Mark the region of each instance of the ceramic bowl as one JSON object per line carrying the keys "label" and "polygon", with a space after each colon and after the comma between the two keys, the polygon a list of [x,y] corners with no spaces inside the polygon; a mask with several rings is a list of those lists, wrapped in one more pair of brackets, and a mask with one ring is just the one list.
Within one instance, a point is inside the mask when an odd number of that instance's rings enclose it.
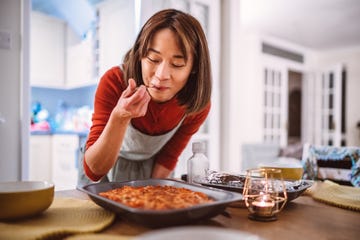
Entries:
{"label": "ceramic bowl", "polygon": [[15,182],[0,182],[0,204],[1,208],[0,215],[0,220],[10,220],[28,217],[38,214],[46,210],[50,206],[53,201],[54,195],[54,184],[43,181],[17,181]]}

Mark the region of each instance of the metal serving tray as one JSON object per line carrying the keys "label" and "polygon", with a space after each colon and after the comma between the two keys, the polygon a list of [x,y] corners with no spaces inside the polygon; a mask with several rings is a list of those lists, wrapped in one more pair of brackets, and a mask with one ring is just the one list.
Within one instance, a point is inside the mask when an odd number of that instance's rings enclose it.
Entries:
{"label": "metal serving tray", "polygon": [[[294,184],[293,186],[289,187],[286,188],[287,194],[287,202],[289,202],[297,198],[307,189],[312,186],[314,182],[311,180],[299,180],[298,183]],[[221,189],[225,190],[230,191],[241,193],[243,192],[243,186],[234,186],[226,184],[217,184],[211,183],[206,180],[200,180],[202,181],[198,181],[198,183],[204,186],[209,187]]]}
{"label": "metal serving tray", "polygon": [[[210,188],[199,185],[195,185],[180,181],[169,179],[148,179],[146,180],[138,180],[121,182],[95,183],[77,188],[81,191],[87,193],[91,200],[101,207],[114,212],[118,214],[122,217],[150,227],[162,227],[166,226],[188,224],[197,221],[211,218],[219,214],[223,213],[225,209],[230,203],[242,200],[243,198],[242,194],[225,190]],[[99,195],[99,193],[124,186],[166,186],[164,185],[186,188],[193,191],[202,192],[215,201],[209,203],[201,204],[187,208],[171,210],[148,210],[133,208],[106,198]]]}

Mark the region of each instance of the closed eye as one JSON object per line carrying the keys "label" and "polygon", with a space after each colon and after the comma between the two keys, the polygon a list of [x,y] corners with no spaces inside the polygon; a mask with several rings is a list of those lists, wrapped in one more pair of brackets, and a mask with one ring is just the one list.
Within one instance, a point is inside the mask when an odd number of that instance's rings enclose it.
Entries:
{"label": "closed eye", "polygon": [[173,65],[172,63],[173,67],[180,68],[185,66],[185,64],[179,64],[173,63]]}
{"label": "closed eye", "polygon": [[150,58],[152,57],[147,57],[148,60],[154,63],[159,63],[160,61],[156,59]]}

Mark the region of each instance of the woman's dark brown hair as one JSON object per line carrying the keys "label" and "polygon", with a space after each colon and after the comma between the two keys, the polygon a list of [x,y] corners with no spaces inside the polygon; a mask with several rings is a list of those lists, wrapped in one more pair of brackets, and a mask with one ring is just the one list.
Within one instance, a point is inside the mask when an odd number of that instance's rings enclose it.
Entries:
{"label": "woman's dark brown hair", "polygon": [[142,28],[132,48],[127,53],[124,58],[123,66],[124,72],[124,79],[134,78],[138,85],[143,84],[141,64],[141,59],[147,56],[148,50],[155,33],[160,30],[166,28],[171,30],[177,35],[182,53],[188,61],[188,51],[193,54],[194,61],[192,70],[188,80],[184,87],[177,95],[180,104],[186,107],[188,113],[198,112],[210,102],[211,96],[212,81],[210,57],[206,37],[200,24],[193,16],[175,9],[167,9],[158,12],[148,19]]}

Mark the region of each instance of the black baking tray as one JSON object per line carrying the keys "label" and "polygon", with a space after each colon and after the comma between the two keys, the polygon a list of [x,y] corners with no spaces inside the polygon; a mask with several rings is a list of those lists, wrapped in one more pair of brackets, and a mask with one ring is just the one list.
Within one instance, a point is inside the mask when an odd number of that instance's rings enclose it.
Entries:
{"label": "black baking tray", "polygon": [[[148,179],[146,180],[139,180],[120,182],[98,183],[89,184],[82,187],[78,187],[79,190],[86,193],[96,204],[106,209],[114,212],[124,218],[149,227],[162,227],[176,225],[182,225],[191,223],[202,220],[208,219],[224,212],[226,207],[231,203],[242,200],[243,198],[242,194],[238,193],[214,188],[210,188],[199,185],[191,184],[176,180],[170,179]],[[204,193],[214,200],[213,202],[201,204],[186,208],[170,210],[148,210],[133,208],[106,198],[99,195],[99,193],[124,186],[163,186],[165,185],[186,188],[190,190]]]}

